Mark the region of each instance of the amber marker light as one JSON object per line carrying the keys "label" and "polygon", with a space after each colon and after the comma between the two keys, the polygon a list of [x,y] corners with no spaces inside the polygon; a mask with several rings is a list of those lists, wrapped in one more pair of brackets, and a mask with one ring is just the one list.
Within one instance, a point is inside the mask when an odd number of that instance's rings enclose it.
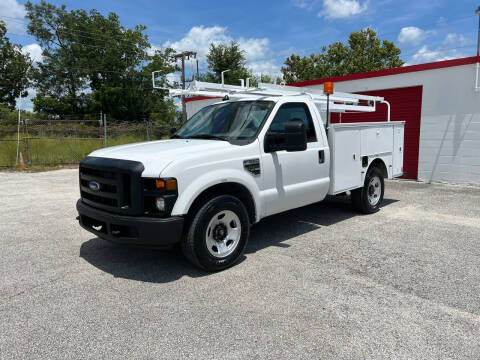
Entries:
{"label": "amber marker light", "polygon": [[324,94],[333,94],[334,92],[334,83],[332,82],[325,82],[324,85]]}
{"label": "amber marker light", "polygon": [[156,183],[156,189],[161,190],[165,190],[166,185],[164,180],[160,179],[156,179],[155,185]]}
{"label": "amber marker light", "polygon": [[173,191],[177,190],[177,183],[176,179],[170,179],[166,180],[166,190],[169,191]]}

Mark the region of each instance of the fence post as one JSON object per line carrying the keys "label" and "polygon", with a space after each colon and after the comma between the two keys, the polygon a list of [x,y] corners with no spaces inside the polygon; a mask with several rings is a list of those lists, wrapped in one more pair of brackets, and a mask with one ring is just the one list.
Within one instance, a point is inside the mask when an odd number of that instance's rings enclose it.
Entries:
{"label": "fence post", "polygon": [[150,141],[150,137],[149,132],[150,122],[148,121],[147,120],[146,125],[147,141]]}
{"label": "fence post", "polygon": [[19,164],[19,154],[20,136],[20,129],[21,115],[21,111],[19,108],[18,113],[18,118],[17,135],[17,142],[16,157],[16,161],[15,165],[18,166]]}
{"label": "fence post", "polygon": [[106,114],[103,114],[103,118],[104,134],[104,147],[107,147],[107,131],[106,127],[107,125]]}

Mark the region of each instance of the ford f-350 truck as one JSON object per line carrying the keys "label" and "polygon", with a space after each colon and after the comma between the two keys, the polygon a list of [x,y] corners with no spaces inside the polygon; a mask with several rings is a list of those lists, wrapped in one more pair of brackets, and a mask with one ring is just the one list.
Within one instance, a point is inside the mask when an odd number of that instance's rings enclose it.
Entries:
{"label": "ford f-350 truck", "polygon": [[81,162],[79,172],[81,198],[77,202],[80,226],[101,238],[117,243],[166,248],[180,244],[184,254],[192,263],[208,271],[218,271],[233,265],[241,256],[247,244],[251,225],[268,216],[324,200],[326,196],[350,192],[354,207],[364,213],[374,213],[380,208],[384,194],[384,179],[402,176],[404,122],[384,122],[329,124],[321,115],[328,104],[331,111],[373,111],[384,99],[351,94],[323,93],[265,84],[255,88],[196,82],[193,89],[172,91],[173,95],[195,94],[217,96],[226,95],[222,101],[204,108],[190,118],[170,139],[117,146],[94,151]]}

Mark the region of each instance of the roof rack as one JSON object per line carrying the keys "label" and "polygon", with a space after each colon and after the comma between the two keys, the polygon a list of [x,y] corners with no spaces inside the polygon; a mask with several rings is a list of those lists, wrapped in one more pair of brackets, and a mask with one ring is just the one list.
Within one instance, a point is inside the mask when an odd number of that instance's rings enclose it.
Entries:
{"label": "roof rack", "polygon": [[388,121],[390,121],[390,104],[382,97],[340,92],[335,92],[328,96],[322,90],[304,87],[297,87],[264,83],[260,83],[255,87],[249,87],[249,79],[244,83],[243,78],[239,86],[197,81],[191,82],[188,89],[170,88],[157,86],[155,82],[155,71],[152,75],[153,88],[157,89],[168,90],[170,96],[200,96],[224,98],[226,96],[233,98],[250,99],[254,100],[269,97],[296,96],[306,96],[319,106],[320,104],[320,110],[325,112],[329,101],[329,112],[376,112],[376,103],[383,103],[387,104],[388,110]]}

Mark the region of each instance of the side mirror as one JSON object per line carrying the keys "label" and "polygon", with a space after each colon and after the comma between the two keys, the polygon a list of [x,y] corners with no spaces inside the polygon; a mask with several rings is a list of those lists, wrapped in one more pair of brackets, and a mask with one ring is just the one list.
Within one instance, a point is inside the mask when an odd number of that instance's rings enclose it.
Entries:
{"label": "side mirror", "polygon": [[307,139],[305,127],[304,122],[298,119],[293,119],[285,124],[283,133],[267,133],[264,140],[264,150],[266,153],[284,150],[291,152],[296,151],[302,151],[306,150],[307,146]]}
{"label": "side mirror", "polygon": [[171,137],[177,132],[177,128],[173,127],[171,128],[170,129],[170,137]]}
{"label": "side mirror", "polygon": [[297,151],[303,151],[307,149],[307,138],[305,126],[304,122],[297,119],[295,119],[290,121],[285,124],[285,150],[290,152]]}

